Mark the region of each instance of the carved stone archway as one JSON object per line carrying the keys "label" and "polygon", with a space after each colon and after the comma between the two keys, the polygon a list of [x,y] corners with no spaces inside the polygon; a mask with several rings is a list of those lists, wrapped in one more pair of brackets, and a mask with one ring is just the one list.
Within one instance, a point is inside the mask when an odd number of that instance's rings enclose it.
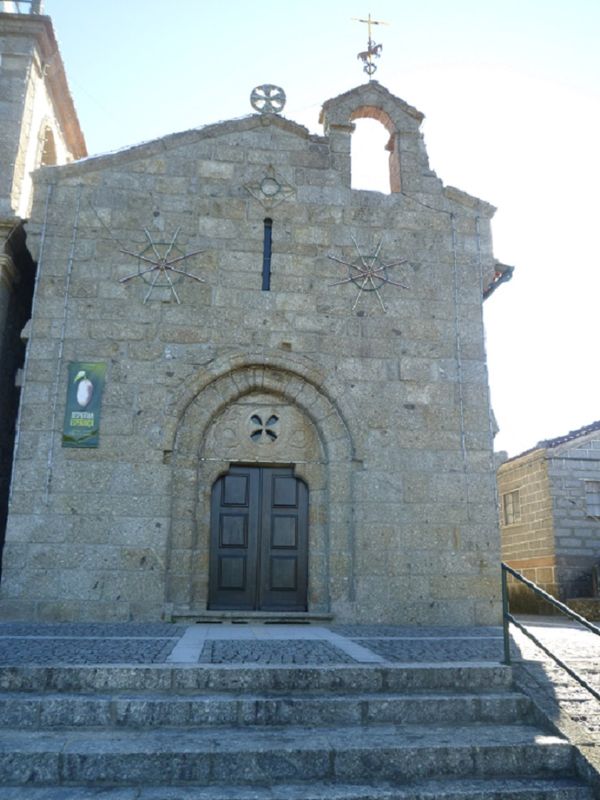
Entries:
{"label": "carved stone archway", "polygon": [[207,382],[187,405],[180,418],[173,446],[171,527],[167,551],[167,579],[165,600],[168,612],[177,618],[202,614],[207,608],[211,490],[214,483],[233,463],[280,464],[294,465],[295,474],[308,485],[310,493],[309,524],[309,578],[308,611],[323,614],[351,600],[354,568],[354,534],[350,492],[353,449],[348,427],[334,401],[304,376],[278,366],[252,363],[235,367]]}

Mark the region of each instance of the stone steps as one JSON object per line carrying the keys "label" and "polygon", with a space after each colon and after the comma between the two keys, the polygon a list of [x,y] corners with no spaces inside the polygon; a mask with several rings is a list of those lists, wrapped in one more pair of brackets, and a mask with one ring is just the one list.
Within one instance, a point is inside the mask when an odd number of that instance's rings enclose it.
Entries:
{"label": "stone steps", "polygon": [[325,693],[341,691],[350,692],[389,692],[442,690],[463,691],[492,691],[511,688],[512,674],[510,669],[499,664],[466,662],[404,665],[348,666],[269,666],[254,664],[249,666],[203,665],[81,666],[0,666],[0,691],[33,692],[37,691],[86,692],[156,691],[174,693],[200,691],[204,693],[225,692],[300,692]]}
{"label": "stone steps", "polygon": [[118,666],[20,666],[0,668],[0,800],[235,800],[510,800],[592,800],[591,792],[575,780],[573,748],[566,742],[531,725],[528,700],[512,690],[511,671],[499,664],[447,664],[327,666],[323,667],[178,665]]}
{"label": "stone steps", "polygon": [[405,788],[389,785],[369,786],[353,784],[336,784],[316,782],[311,784],[283,784],[272,787],[143,787],[130,788],[54,787],[0,787],[0,800],[593,800],[590,790],[573,780],[565,778],[541,779],[487,779],[462,780],[422,781]]}
{"label": "stone steps", "polygon": [[437,724],[477,722],[509,723],[527,714],[530,703],[522,694],[509,692],[482,694],[463,693],[395,694],[389,692],[342,694],[331,696],[308,694],[304,696],[243,694],[234,696],[219,694],[158,695],[154,693],[86,694],[31,693],[25,696],[14,693],[0,693],[0,727],[16,727],[34,729],[112,726],[142,728],[169,727],[307,725],[313,726],[364,725],[395,722],[406,724],[422,723]]}
{"label": "stone steps", "polygon": [[573,770],[572,747],[557,737],[542,734],[533,727],[517,724],[508,726],[477,724],[466,726],[382,726],[333,728],[277,727],[266,730],[230,729],[103,730],[36,732],[7,729],[0,732],[0,783],[43,784],[157,785],[214,784],[268,784],[273,781],[392,781],[400,783],[439,776],[476,777],[568,776]]}

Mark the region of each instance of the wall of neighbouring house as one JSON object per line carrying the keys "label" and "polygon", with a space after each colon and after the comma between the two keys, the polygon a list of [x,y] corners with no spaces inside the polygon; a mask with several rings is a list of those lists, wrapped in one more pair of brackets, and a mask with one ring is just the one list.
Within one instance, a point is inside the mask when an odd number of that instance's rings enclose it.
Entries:
{"label": "wall of neighbouring house", "polygon": [[600,436],[597,432],[576,442],[572,442],[553,448],[548,455],[548,472],[553,502],[556,558],[559,584],[564,598],[590,596],[592,591],[591,575],[592,567],[600,561],[600,520],[588,513],[586,498],[586,481],[600,481]]}
{"label": "wall of neighbouring house", "polygon": [[[553,595],[559,594],[559,587],[556,563],[552,501],[545,450],[540,449],[528,454],[508,461],[500,466],[497,475],[502,553],[502,560]],[[518,491],[520,513],[518,521],[507,523],[505,512],[505,495]],[[528,604],[531,596],[511,580],[510,584],[511,596],[515,599],[522,596]]]}

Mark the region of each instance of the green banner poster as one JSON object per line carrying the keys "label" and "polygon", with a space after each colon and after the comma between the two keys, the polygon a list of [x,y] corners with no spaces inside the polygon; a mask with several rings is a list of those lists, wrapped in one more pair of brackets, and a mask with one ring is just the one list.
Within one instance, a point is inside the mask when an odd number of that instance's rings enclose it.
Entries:
{"label": "green banner poster", "polygon": [[101,401],[104,386],[106,369],[106,363],[73,362],[69,363],[67,394],[62,443],[62,447],[94,448],[98,446],[99,440],[100,413]]}

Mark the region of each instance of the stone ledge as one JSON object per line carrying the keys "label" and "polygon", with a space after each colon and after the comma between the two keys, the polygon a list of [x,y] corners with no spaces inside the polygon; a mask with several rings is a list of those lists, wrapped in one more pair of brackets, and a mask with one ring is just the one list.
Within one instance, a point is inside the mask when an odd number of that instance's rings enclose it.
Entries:
{"label": "stone ledge", "polygon": [[288,623],[292,624],[330,621],[334,619],[334,613],[292,612],[241,611],[217,610],[208,610],[198,611],[178,609],[174,608],[170,621],[177,622],[191,622],[232,623],[247,622],[268,624],[279,623]]}

